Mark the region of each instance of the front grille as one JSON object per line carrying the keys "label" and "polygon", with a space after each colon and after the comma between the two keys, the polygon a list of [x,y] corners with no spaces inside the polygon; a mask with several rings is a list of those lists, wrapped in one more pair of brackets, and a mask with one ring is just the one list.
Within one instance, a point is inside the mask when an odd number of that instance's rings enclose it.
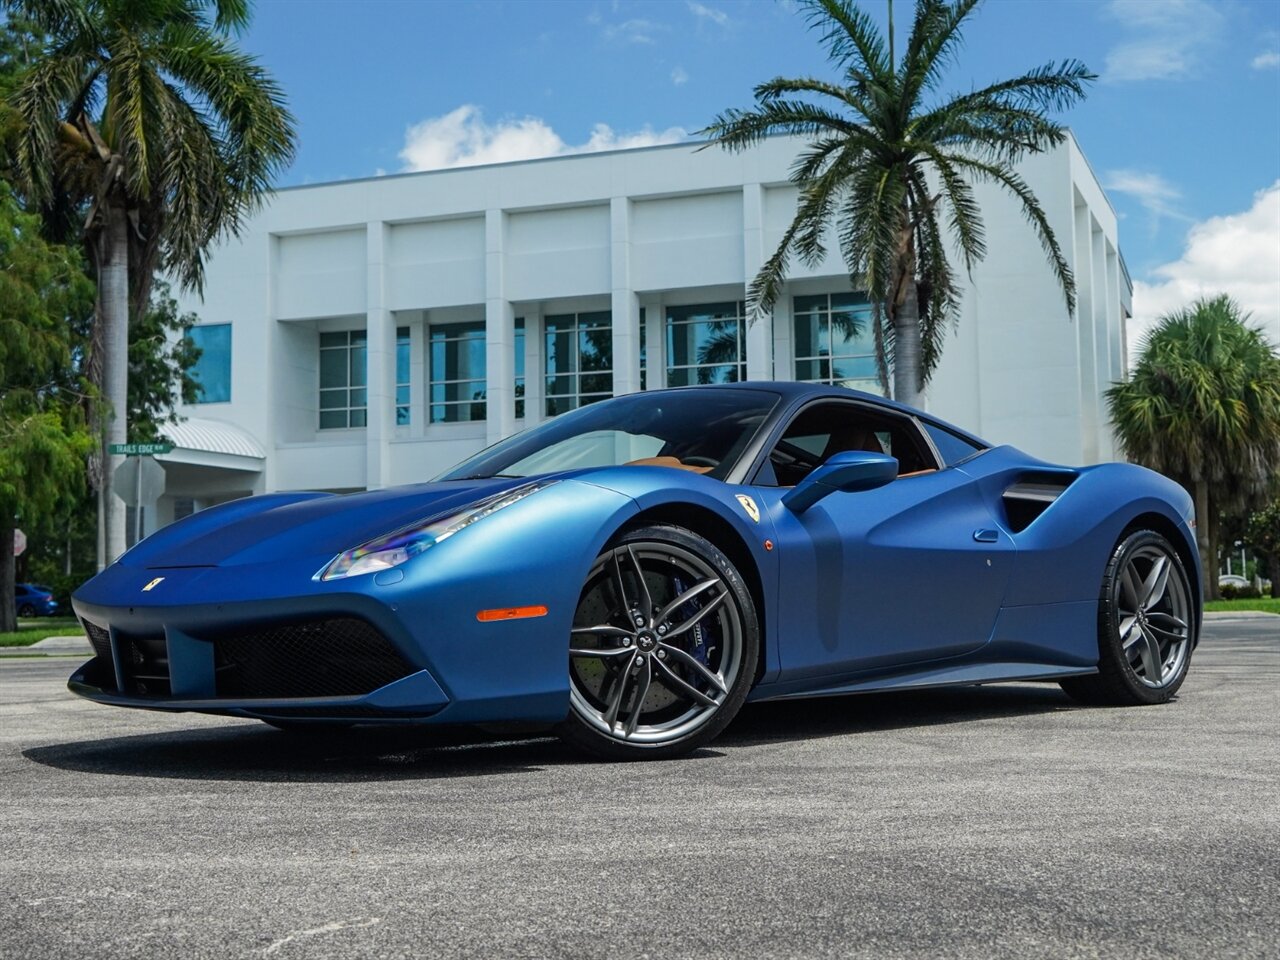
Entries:
{"label": "front grille", "polygon": [[144,697],[166,697],[170,695],[170,672],[167,645],[163,634],[144,635],[117,635],[117,642],[126,693]]}
{"label": "front grille", "polygon": [[109,633],[107,629],[87,621],[81,621],[95,654],[95,659],[91,663],[85,678],[90,682],[95,682],[104,690],[112,691],[116,690],[116,678]]}
{"label": "front grille", "polygon": [[360,696],[415,672],[415,668],[404,659],[381,633],[364,621],[352,617],[277,626],[250,634],[214,639],[217,697],[222,698],[276,698]]}

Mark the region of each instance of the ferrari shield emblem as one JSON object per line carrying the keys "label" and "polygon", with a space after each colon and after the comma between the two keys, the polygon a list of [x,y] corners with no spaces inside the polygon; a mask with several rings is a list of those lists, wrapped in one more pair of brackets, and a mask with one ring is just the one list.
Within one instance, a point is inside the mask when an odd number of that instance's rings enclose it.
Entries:
{"label": "ferrari shield emblem", "polygon": [[151,581],[142,588],[142,592],[149,592],[161,583],[165,578],[163,577],[157,577]]}
{"label": "ferrari shield emblem", "polygon": [[760,513],[758,507],[753,498],[747,495],[739,494],[736,498],[750,518],[757,524],[760,522]]}

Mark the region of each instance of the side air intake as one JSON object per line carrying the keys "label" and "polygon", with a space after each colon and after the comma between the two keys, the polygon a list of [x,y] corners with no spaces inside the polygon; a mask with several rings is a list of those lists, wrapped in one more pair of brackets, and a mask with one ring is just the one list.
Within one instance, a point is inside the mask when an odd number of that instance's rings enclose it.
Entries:
{"label": "side air intake", "polygon": [[1026,475],[1007,488],[1001,496],[1009,528],[1015,533],[1023,531],[1051,506],[1075,479],[1074,474],[1057,474]]}

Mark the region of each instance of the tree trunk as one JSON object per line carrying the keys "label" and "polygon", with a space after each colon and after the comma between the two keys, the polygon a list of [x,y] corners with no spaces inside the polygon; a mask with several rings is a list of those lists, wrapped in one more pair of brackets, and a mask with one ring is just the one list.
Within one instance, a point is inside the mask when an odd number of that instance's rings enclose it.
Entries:
{"label": "tree trunk", "polygon": [[914,263],[903,282],[903,300],[894,307],[894,399],[909,406],[915,407],[919,405],[922,350],[916,284],[914,276]]}
{"label": "tree trunk", "polygon": [[[99,320],[103,325],[103,393],[107,404],[105,444],[124,443],[127,439],[127,409],[129,289],[128,280],[128,224],[126,212],[122,206],[111,205],[107,208],[101,262],[99,268],[99,294],[101,309]],[[125,458],[107,454],[104,449],[103,493],[106,545],[105,562],[110,564],[124,552],[126,545],[126,506],[114,491],[114,471]]]}
{"label": "tree trunk", "polygon": [[1208,496],[1208,481],[1204,479],[1194,481],[1194,500],[1196,524],[1196,535],[1203,577],[1203,599],[1212,599],[1217,586],[1216,559],[1211,561],[1210,544],[1210,526]]}
{"label": "tree trunk", "polygon": [[12,632],[17,630],[15,602],[15,566],[14,549],[15,531],[14,522],[7,512],[0,512],[0,633]]}
{"label": "tree trunk", "polygon": [[1215,504],[1211,501],[1208,507],[1208,543],[1210,563],[1210,572],[1206,580],[1206,598],[1212,600],[1222,599],[1219,584],[1220,529],[1220,516]]}

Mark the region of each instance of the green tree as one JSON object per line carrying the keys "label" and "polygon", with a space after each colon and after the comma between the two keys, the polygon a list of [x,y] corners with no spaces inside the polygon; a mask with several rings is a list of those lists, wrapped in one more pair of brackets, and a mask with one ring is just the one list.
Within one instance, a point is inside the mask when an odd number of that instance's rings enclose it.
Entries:
{"label": "green tree", "polygon": [[148,309],[130,323],[128,407],[131,439],[137,442],[154,442],[163,439],[165,425],[178,422],[175,406],[194,403],[199,399],[199,385],[191,373],[200,355],[200,350],[187,335],[198,319],[194,313],[181,314],[168,284],[160,280],[154,287]]}
{"label": "green tree", "polygon": [[84,275],[78,254],[66,248],[48,244],[41,238],[39,218],[23,213],[7,184],[0,180],[0,502],[0,632],[15,630],[14,591],[14,530],[18,519],[48,515],[83,488],[84,458],[93,443],[86,432],[71,349],[72,319],[92,309],[92,286]]}
{"label": "green tree", "polygon": [[1265,561],[1265,574],[1271,581],[1271,596],[1280,598],[1280,498],[1272,500],[1263,507],[1250,515],[1246,529],[1245,539],[1254,552]]}
{"label": "green tree", "polygon": [[[295,133],[281,89],[255,59],[236,50],[230,35],[248,24],[248,2],[238,0],[5,0],[6,9],[29,19],[35,30],[50,37],[10,98],[22,122],[16,157],[27,192],[45,207],[84,207],[84,238],[98,281],[98,316],[87,369],[107,400],[102,442],[115,444],[128,438],[128,323],[150,302],[150,288],[158,269],[174,277],[186,288],[201,289],[206,250],[217,241],[238,232],[269,191],[274,177],[293,157]],[[108,561],[123,551],[124,503],[110,493],[111,475],[120,458],[106,458],[96,479],[105,492]]]}
{"label": "green tree", "polygon": [[1250,327],[1238,304],[1226,295],[1197,299],[1192,305],[1164,316],[1139,346],[1140,358],[1129,381],[1115,384],[1106,394],[1120,444],[1129,458],[1178,480],[1194,495],[1206,598],[1217,597],[1218,520],[1224,511],[1244,511],[1267,495],[1280,457],[1280,354],[1258,329]]}
{"label": "green tree", "polygon": [[1039,239],[1071,311],[1075,303],[1074,280],[1045,213],[1031,189],[1012,167],[1020,158],[1063,143],[1066,130],[1046,115],[1080,101],[1093,75],[1077,60],[1048,64],[1011,79],[948,98],[935,96],[961,44],[961,29],[979,0],[916,0],[914,22],[900,61],[895,51],[891,0],[887,39],[854,0],[802,0],[810,25],[819,31],[837,78],[776,78],[755,87],[755,108],[726,110],[702,132],[730,151],[744,151],[775,133],[802,136],[810,142],[792,167],[791,180],[799,189],[797,214],[749,287],[752,316],[774,306],[794,253],[813,266],[826,258],[826,232],[833,228],[854,288],[865,291],[876,308],[875,332],[881,379],[887,389],[892,368],[894,398],[914,405],[940,359],[945,333],[957,315],[960,297],[947,246],[954,242],[967,271],[986,255],[983,220],[972,184],[993,183],[1014,197]]}

